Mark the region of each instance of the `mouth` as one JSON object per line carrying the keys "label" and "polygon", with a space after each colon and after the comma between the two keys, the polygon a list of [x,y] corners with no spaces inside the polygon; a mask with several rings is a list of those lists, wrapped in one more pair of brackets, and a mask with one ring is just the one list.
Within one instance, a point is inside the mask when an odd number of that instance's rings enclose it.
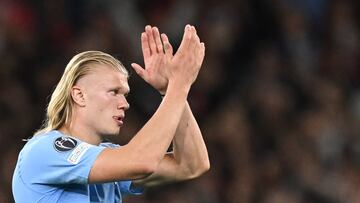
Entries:
{"label": "mouth", "polygon": [[118,125],[118,126],[122,126],[123,124],[123,122],[124,116],[113,116],[113,118]]}

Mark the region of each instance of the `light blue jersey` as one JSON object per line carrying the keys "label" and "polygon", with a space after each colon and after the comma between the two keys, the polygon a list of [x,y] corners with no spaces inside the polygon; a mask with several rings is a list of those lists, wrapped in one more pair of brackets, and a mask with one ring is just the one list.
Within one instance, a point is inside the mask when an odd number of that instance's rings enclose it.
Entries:
{"label": "light blue jersey", "polygon": [[46,134],[35,136],[29,140],[21,151],[19,155],[16,167],[14,172],[12,186],[13,193],[16,203],[67,203],[71,202],[82,203],[90,203],[95,202],[108,203],[121,202],[123,194],[140,194],[141,190],[131,189],[131,181],[125,181],[97,184],[88,184],[88,178],[91,167],[99,154],[106,147],[114,147],[115,145],[108,143],[96,146],[83,142],[73,137],[67,136],[58,131],[52,131]]}

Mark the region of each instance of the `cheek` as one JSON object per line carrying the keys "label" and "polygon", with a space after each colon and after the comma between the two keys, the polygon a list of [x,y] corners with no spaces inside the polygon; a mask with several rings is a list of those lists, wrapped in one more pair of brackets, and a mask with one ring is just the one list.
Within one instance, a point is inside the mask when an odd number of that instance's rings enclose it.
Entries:
{"label": "cheek", "polygon": [[105,97],[93,95],[89,95],[89,97],[87,99],[87,106],[89,110],[92,114],[99,114],[99,113],[104,111],[105,110],[107,105],[107,101]]}
{"label": "cheek", "polygon": [[109,97],[105,95],[106,96],[101,96],[93,97],[89,98],[89,107],[94,115],[95,116],[101,116],[104,114],[110,114],[113,110],[115,106],[116,109],[116,100]]}

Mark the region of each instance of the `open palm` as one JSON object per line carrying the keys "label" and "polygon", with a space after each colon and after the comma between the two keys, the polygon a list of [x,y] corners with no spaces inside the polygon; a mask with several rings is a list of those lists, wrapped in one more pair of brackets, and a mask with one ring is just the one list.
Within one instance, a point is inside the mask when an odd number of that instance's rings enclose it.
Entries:
{"label": "open palm", "polygon": [[148,25],[145,27],[145,31],[141,35],[141,41],[142,49],[144,60],[145,68],[142,68],[139,64],[135,63],[131,64],[134,69],[138,75],[142,78],[148,83],[160,92],[160,94],[164,95],[166,91],[168,83],[168,75],[167,73],[168,69],[167,65],[173,56],[173,48],[169,42],[168,38],[165,34],[161,34],[161,37],[157,27],[152,27]]}

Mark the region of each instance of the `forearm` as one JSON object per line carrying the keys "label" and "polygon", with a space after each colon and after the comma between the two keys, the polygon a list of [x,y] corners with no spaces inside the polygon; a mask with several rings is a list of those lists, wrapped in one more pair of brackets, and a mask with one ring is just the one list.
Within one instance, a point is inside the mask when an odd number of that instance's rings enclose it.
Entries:
{"label": "forearm", "polygon": [[175,181],[179,181],[194,178],[200,175],[209,169],[210,165],[206,146],[202,137],[201,132],[187,102],[182,113],[182,115],[173,140],[173,152],[165,155],[155,172],[149,177],[135,181],[136,184],[147,186],[152,186]]}
{"label": "forearm", "polygon": [[207,149],[201,133],[200,129],[188,103],[186,101],[186,104],[180,121],[173,140],[173,150],[174,158],[179,165],[179,166],[183,174],[189,178],[195,177],[207,170],[210,166]]}
{"label": "forearm", "polygon": [[135,158],[137,159],[141,159],[140,162],[147,162],[160,163],[160,161],[164,156],[174,136],[175,132],[180,120],[185,106],[187,97],[188,89],[180,90],[175,84],[165,97],[157,110],[151,118],[126,146],[129,149],[133,151],[135,155],[140,155]]}

